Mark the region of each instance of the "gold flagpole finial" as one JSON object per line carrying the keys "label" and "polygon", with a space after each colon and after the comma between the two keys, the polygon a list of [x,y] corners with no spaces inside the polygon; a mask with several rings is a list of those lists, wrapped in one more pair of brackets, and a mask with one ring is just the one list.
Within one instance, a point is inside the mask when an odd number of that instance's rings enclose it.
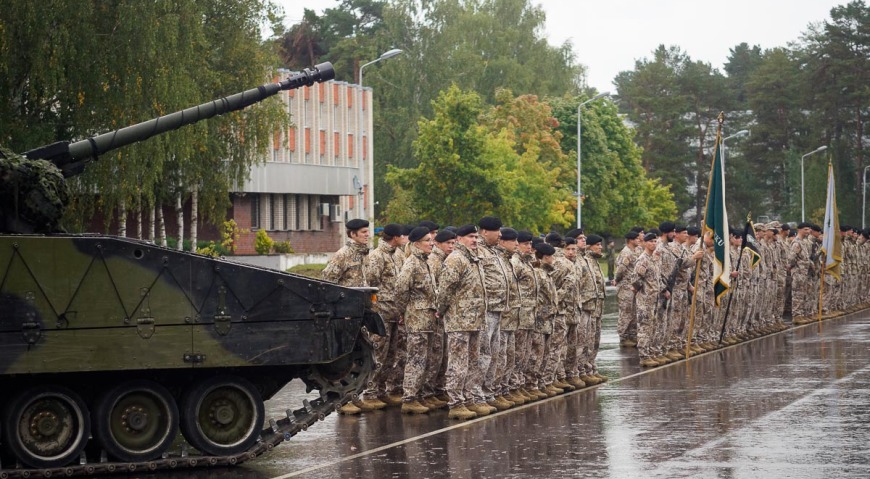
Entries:
{"label": "gold flagpole finial", "polygon": [[724,111],[720,111],[720,112],[717,118],[718,123],[721,125],[723,124],[725,119],[724,115]]}
{"label": "gold flagpole finial", "polygon": [[746,220],[747,222],[751,222],[751,210],[750,210],[747,215],[747,219]]}

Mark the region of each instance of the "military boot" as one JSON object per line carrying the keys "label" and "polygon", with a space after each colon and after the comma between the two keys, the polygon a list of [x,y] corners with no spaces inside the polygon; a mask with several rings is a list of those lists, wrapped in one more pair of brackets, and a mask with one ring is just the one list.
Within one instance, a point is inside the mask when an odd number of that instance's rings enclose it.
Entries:
{"label": "military boot", "polygon": [[387,404],[379,400],[375,399],[365,399],[363,400],[354,401],[353,404],[364,412],[368,412],[378,410],[383,408],[387,406]]}
{"label": "military boot", "polygon": [[449,409],[448,418],[453,419],[464,420],[476,418],[477,414],[464,406],[460,405]]}
{"label": "military boot", "polygon": [[435,397],[427,397],[424,401],[423,405],[432,409],[441,409],[447,406],[448,404],[447,402],[441,401]]}
{"label": "military boot", "polygon": [[526,402],[531,402],[539,398],[537,395],[533,395],[525,388],[521,388],[517,390],[517,392]]}
{"label": "military boot", "polygon": [[609,378],[606,376],[599,373],[596,373],[592,376],[594,376],[601,380],[602,384],[604,382],[607,382]]}
{"label": "military boot", "polygon": [[414,400],[409,402],[404,402],[401,407],[401,412],[407,414],[423,414],[428,413],[430,409],[428,407],[424,406],[417,400]]}
{"label": "military boot", "polygon": [[513,391],[515,392],[510,392],[504,397],[512,402],[517,406],[525,404],[528,400],[525,396],[521,395],[518,391]]}
{"label": "military boot", "polygon": [[558,380],[553,383],[553,384],[556,388],[561,389],[565,391],[572,391],[576,389],[575,387],[567,383],[563,380]]}
{"label": "military boot", "polygon": [[670,350],[664,355],[668,358],[674,361],[678,360],[683,359],[683,355],[679,353],[675,350]]}
{"label": "military boot", "polygon": [[338,409],[339,414],[348,415],[355,415],[359,414],[363,411],[351,402],[350,402]]}
{"label": "military boot", "polygon": [[652,358],[647,358],[640,361],[640,365],[643,367],[656,367],[660,365],[660,363],[659,363]]}
{"label": "military boot", "polygon": [[500,411],[509,409],[515,405],[513,403],[506,400],[503,397],[499,396],[494,399],[486,403],[490,406]]}
{"label": "military boot", "polygon": [[385,395],[378,398],[380,400],[385,403],[389,406],[400,406],[403,404],[401,396],[397,395]]}
{"label": "military boot", "polygon": [[587,387],[588,384],[582,379],[578,377],[567,378],[567,382],[576,388],[579,389],[586,387]]}
{"label": "military boot", "polygon": [[433,397],[436,397],[434,398],[440,401],[445,403],[445,404],[449,403],[449,396],[445,393],[440,394]]}
{"label": "military boot", "polygon": [[544,399],[551,396],[548,393],[538,388],[534,388],[530,390],[529,389],[529,393],[533,395],[538,400]]}
{"label": "military boot", "polygon": [[495,411],[495,408],[492,408],[485,403],[476,403],[466,407],[471,411],[475,412],[479,416],[485,416],[490,414]]}
{"label": "military boot", "polygon": [[587,375],[582,375],[579,379],[587,385],[589,386],[593,386],[601,383],[603,381],[601,381],[597,378],[593,376]]}
{"label": "military boot", "polygon": [[565,390],[557,386],[556,383],[552,383],[546,387],[548,394],[552,392],[554,396],[555,395],[564,394]]}

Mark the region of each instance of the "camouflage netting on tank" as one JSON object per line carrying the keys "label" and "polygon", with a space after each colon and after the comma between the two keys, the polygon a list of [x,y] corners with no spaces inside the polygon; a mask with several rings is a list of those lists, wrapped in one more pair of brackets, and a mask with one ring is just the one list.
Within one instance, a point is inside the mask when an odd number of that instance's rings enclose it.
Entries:
{"label": "camouflage netting on tank", "polygon": [[0,229],[7,233],[49,233],[62,231],[60,221],[69,198],[69,190],[59,169],[49,161],[41,160],[32,160],[16,154],[0,145],[0,216]]}

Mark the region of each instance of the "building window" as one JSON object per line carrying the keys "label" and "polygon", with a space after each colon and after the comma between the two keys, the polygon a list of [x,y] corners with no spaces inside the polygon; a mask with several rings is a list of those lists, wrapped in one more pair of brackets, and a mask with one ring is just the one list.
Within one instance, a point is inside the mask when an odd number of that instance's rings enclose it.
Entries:
{"label": "building window", "polygon": [[297,225],[299,230],[309,230],[309,197],[306,195],[297,195]]}
{"label": "building window", "polygon": [[251,229],[260,229],[260,208],[259,195],[253,194],[251,197]]}
{"label": "building window", "polygon": [[284,195],[285,207],[284,211],[285,213],[285,225],[288,230],[297,230],[298,228],[297,218],[296,195],[288,194]]}

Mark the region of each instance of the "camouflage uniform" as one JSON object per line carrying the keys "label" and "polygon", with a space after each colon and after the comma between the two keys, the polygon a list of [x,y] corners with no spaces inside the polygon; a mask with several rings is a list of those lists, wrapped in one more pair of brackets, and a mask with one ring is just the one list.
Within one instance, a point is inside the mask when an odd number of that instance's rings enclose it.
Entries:
{"label": "camouflage uniform", "polygon": [[791,268],[792,286],[792,320],[805,318],[810,314],[813,295],[811,293],[810,276],[813,266],[810,260],[810,251],[811,245],[808,239],[802,239],[795,238],[791,246],[789,263]]}
{"label": "camouflage uniform", "polygon": [[408,402],[424,398],[420,391],[423,384],[433,382],[437,376],[441,362],[441,351],[435,351],[433,337],[436,333],[436,320],[435,316],[436,300],[436,282],[426,261],[428,255],[412,244],[410,248],[411,254],[404,263],[397,280],[395,299],[399,309],[405,311],[404,322],[407,333],[406,341],[407,347],[403,384],[403,401]]}
{"label": "camouflage uniform", "polygon": [[[655,347],[656,356],[664,355],[667,351],[667,347],[670,340],[670,326],[673,320],[671,316],[671,301],[662,297],[659,301],[658,310],[654,314],[657,320],[653,343]],[[661,236],[657,244],[654,254],[658,256],[662,282],[667,289],[671,276],[676,282],[676,276],[679,272],[677,263],[680,258],[675,254],[665,236]]]}
{"label": "camouflage uniform", "polygon": [[637,338],[637,348],[641,360],[655,357],[657,355],[654,343],[656,327],[656,311],[659,305],[660,298],[665,286],[662,279],[659,259],[644,251],[638,259],[634,271],[634,280],[632,284],[636,291],[636,306],[638,327]]}
{"label": "camouflage uniform", "polygon": [[508,273],[503,256],[495,246],[488,245],[482,240],[478,245],[477,251],[484,278],[484,284],[486,295],[486,310],[484,326],[481,332],[480,367],[484,374],[482,382],[474,386],[475,402],[488,402],[494,400],[496,395],[496,374],[500,351],[500,328],[501,316],[508,308],[509,295],[508,284]]}
{"label": "camouflage uniform", "polygon": [[500,331],[500,337],[501,353],[498,357],[495,385],[495,393],[500,396],[511,392],[510,379],[514,372],[516,359],[516,332],[518,328],[521,303],[519,295],[517,274],[511,261],[513,254],[499,246],[495,248],[502,254],[502,261],[507,271],[508,287],[508,306],[502,314],[499,327]]}
{"label": "camouflage uniform", "polygon": [[356,287],[361,287],[368,286],[366,275],[367,257],[369,250],[367,245],[361,244],[349,239],[344,246],[331,257],[321,275],[322,280],[333,282],[343,286]]}
{"label": "camouflage uniform", "polygon": [[482,374],[479,367],[480,357],[480,332],[483,326],[486,304],[483,276],[478,257],[462,244],[457,244],[454,251],[445,260],[438,282],[437,309],[444,322],[447,339],[448,368],[446,382],[450,408],[474,403],[471,387],[482,382]]}
{"label": "camouflage uniform", "polygon": [[590,251],[585,256],[591,273],[594,292],[588,300],[584,300],[582,307],[583,313],[588,316],[587,335],[584,348],[581,367],[581,375],[593,375],[598,373],[597,366],[595,362],[600,347],[601,329],[601,323],[605,300],[605,280],[598,261],[599,256]]}
{"label": "camouflage uniform", "polygon": [[668,327],[669,335],[666,349],[684,350],[686,341],[686,330],[688,322],[689,295],[688,291],[691,274],[696,263],[691,260],[689,250],[682,244],[673,242],[669,244],[671,253],[680,267],[677,272],[669,304],[669,322]]}
{"label": "camouflage uniform", "polygon": [[620,340],[636,340],[637,336],[637,326],[635,302],[635,297],[636,293],[631,290],[631,285],[634,281],[634,270],[638,256],[636,252],[627,244],[619,254],[616,263],[615,282],[616,280],[618,288],[617,293],[619,314],[617,328]]}
{"label": "camouflage uniform", "polygon": [[382,316],[386,332],[385,336],[371,335],[375,351],[375,360],[380,366],[371,379],[369,387],[362,396],[366,399],[372,399],[389,394],[393,394],[396,390],[400,393],[402,372],[397,372],[396,369],[405,353],[404,344],[399,341],[398,324],[402,313],[395,301],[395,293],[396,281],[402,265],[395,253],[397,249],[382,240],[377,247],[369,253],[366,274],[366,278],[369,285],[378,288],[378,300],[374,305],[374,309]]}
{"label": "camouflage uniform", "polygon": [[[575,333],[577,321],[576,316],[579,303],[579,290],[577,273],[573,262],[567,259],[561,249],[557,249],[555,256],[554,270],[551,276],[556,287],[559,307],[553,325],[553,331],[548,342],[548,348],[551,348],[556,358],[553,372],[557,381],[567,378],[566,363],[568,348],[569,321],[573,326]],[[576,343],[576,336],[571,339]]]}
{"label": "camouflage uniform", "polygon": [[552,265],[542,264],[536,270],[539,286],[536,309],[535,326],[532,336],[532,354],[530,368],[532,372],[532,382],[528,385],[534,389],[542,388],[554,382],[554,374],[555,364],[558,360],[558,350],[550,347],[555,322],[559,307],[558,293],[552,277],[555,271]]}
{"label": "camouflage uniform", "polygon": [[511,389],[516,389],[530,384],[531,375],[529,369],[532,352],[532,342],[534,330],[539,286],[539,280],[532,263],[533,256],[515,253],[511,259],[511,263],[517,279],[519,301],[520,305],[518,326],[515,334],[516,354],[515,367],[510,384]]}
{"label": "camouflage uniform", "polygon": [[[444,349],[447,342],[446,334],[444,330],[444,318],[436,319],[435,332],[432,337],[433,346],[436,356],[442,358],[438,373],[434,381],[430,383],[424,383],[423,390],[426,396],[446,394],[446,385],[447,355]],[[436,281],[436,290],[443,263],[447,255],[439,247],[434,247],[427,260],[431,272]]]}

